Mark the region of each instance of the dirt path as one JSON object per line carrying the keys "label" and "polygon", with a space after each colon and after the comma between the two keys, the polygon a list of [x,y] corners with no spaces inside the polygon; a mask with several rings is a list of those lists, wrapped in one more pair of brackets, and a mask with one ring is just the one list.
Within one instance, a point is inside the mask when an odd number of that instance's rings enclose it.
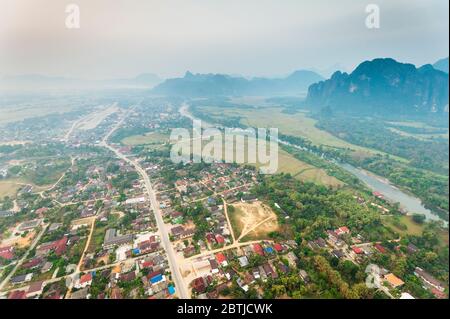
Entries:
{"label": "dirt path", "polygon": [[275,216],[271,216],[267,218],[253,226],[252,226],[247,229],[245,229],[248,225],[247,223],[244,228],[238,239],[238,241],[239,241],[251,232],[263,224],[277,217]]}
{"label": "dirt path", "polygon": [[[95,225],[96,216],[90,218],[91,220],[91,224],[90,233],[86,242],[86,244],[82,253],[79,261],[77,265],[76,269],[74,273],[76,274],[80,273],[84,258],[91,241],[92,236],[94,231]],[[68,290],[66,294],[65,299],[70,298],[71,294],[74,284],[73,280],[72,281]],[[74,275],[73,279],[75,278],[75,276]]]}

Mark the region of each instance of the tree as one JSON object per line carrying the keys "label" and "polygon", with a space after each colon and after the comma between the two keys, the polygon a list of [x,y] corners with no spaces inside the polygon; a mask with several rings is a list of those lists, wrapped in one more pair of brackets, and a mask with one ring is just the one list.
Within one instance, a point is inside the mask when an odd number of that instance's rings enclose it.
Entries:
{"label": "tree", "polygon": [[414,222],[418,223],[419,224],[423,224],[425,222],[426,218],[427,217],[423,214],[413,214],[412,218]]}

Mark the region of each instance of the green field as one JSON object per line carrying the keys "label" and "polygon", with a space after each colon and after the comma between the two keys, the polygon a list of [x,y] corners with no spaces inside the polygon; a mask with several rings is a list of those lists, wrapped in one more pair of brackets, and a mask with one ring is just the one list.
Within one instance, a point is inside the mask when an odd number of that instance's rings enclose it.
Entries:
{"label": "green field", "polygon": [[326,146],[334,148],[347,148],[355,151],[361,154],[383,154],[383,152],[352,144],[345,141],[323,130],[317,128],[315,125],[317,121],[309,117],[307,111],[301,111],[294,114],[283,113],[283,109],[279,107],[257,107],[249,108],[209,106],[197,106],[196,109],[216,119],[220,119],[224,117],[228,117],[241,118],[241,124],[252,127],[277,128],[282,134],[305,138],[311,141],[313,144]]}
{"label": "green field", "polygon": [[20,121],[31,118],[44,116],[57,113],[63,113],[70,112],[76,110],[76,105],[65,105],[62,103],[54,104],[52,101],[47,104],[30,104],[7,106],[2,106],[0,109],[0,125]]}
{"label": "green field", "polygon": [[[422,236],[423,232],[425,228],[425,224],[419,224],[413,221],[412,216],[401,216],[398,218],[399,224],[395,221],[394,217],[390,216],[382,216],[382,223],[386,226],[390,228],[402,236],[408,235],[417,236]],[[448,246],[449,240],[449,235],[448,231],[443,230],[439,232],[439,238],[442,245]]]}
{"label": "green field", "polygon": [[169,140],[169,136],[168,135],[156,132],[152,132],[142,135],[136,135],[124,138],[121,142],[126,145],[131,146],[142,145],[157,144],[161,144],[165,143]]}
{"label": "green field", "polygon": [[[343,185],[343,183],[337,179],[327,174],[325,170],[317,168],[297,159],[286,151],[279,148],[278,151],[278,162],[277,173],[288,173],[303,181],[309,181],[334,187]],[[258,151],[253,148],[254,143],[256,144],[255,138],[246,139],[244,144],[239,146],[234,145],[232,150],[226,146],[227,142],[230,142],[230,137],[226,137],[222,146],[222,156],[219,154],[207,153],[207,156],[217,160],[223,160],[225,157],[225,151],[233,154],[233,158],[236,159],[236,154],[244,155],[244,163],[260,168],[265,165],[257,160],[256,163],[248,161],[248,155],[251,151],[252,153]],[[186,140],[179,142],[188,147],[192,140]],[[204,139],[202,142],[203,148],[209,141]],[[268,142],[267,146],[268,150],[270,146]]]}

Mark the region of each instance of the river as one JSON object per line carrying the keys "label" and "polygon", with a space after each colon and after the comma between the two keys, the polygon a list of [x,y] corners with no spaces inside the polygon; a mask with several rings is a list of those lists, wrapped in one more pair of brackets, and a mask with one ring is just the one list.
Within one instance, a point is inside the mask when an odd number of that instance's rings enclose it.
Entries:
{"label": "river", "polygon": [[[409,214],[424,214],[427,220],[439,221],[440,219],[447,227],[448,223],[437,215],[433,214],[429,209],[425,208],[420,199],[402,191],[400,189],[389,183],[389,181],[366,171],[346,163],[339,163],[333,160],[333,162],[352,174],[358,178],[369,187],[372,191],[377,192],[383,195],[385,199],[394,203],[399,203],[401,209],[405,211]],[[195,119],[189,111],[188,112],[189,105],[183,104],[180,110],[181,114],[191,119]],[[306,148],[278,139],[278,143],[290,146],[305,151],[313,152]]]}
{"label": "river", "polygon": [[339,163],[338,165],[357,177],[362,181],[372,190],[381,193],[388,201],[399,203],[401,208],[410,214],[416,213],[425,215],[427,220],[435,220],[433,221],[442,220],[447,226],[447,222],[431,212],[429,209],[425,208],[420,199],[417,198],[402,191],[385,180],[372,174],[364,170],[345,163]]}

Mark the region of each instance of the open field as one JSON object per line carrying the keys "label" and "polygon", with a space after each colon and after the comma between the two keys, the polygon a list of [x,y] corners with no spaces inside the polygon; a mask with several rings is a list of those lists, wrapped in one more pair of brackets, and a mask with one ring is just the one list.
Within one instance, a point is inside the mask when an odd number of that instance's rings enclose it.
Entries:
{"label": "open field", "polygon": [[438,138],[447,139],[449,138],[449,133],[435,134],[415,134],[406,132],[399,129],[393,128],[389,128],[391,131],[405,137],[412,137],[421,140],[429,140]]}
{"label": "open field", "polygon": [[[424,224],[419,224],[413,221],[412,217],[407,215],[399,217],[400,225],[396,224],[392,216],[383,216],[382,219],[383,224],[398,233],[402,236],[409,235],[418,236],[422,236],[425,226]],[[449,235],[448,231],[441,230],[438,235],[439,240],[443,246],[448,246],[449,242]]]}
{"label": "open field", "polygon": [[[348,148],[360,154],[386,154],[380,151],[352,144],[341,139],[335,136],[330,133],[320,129],[315,126],[317,121],[309,117],[307,111],[300,111],[294,114],[283,113],[283,108],[270,106],[271,107],[257,106],[252,108],[246,107],[242,108],[236,107],[201,106],[196,109],[214,118],[219,119],[225,117],[240,118],[241,124],[253,127],[270,128],[278,128],[279,132],[283,134],[288,135],[306,138],[316,145],[321,145],[333,148]],[[390,155],[398,160],[405,161],[405,159]]]}
{"label": "open field", "polygon": [[[343,183],[337,179],[327,174],[325,170],[317,168],[297,159],[292,155],[278,147],[278,157],[276,157],[278,164],[276,173],[288,173],[303,181],[309,181],[335,187],[343,185]],[[241,144],[233,143],[232,137],[228,136],[220,142],[222,146],[222,154],[215,154],[213,150],[210,152],[205,151],[205,146],[211,141],[203,139],[202,142],[202,147],[207,157],[217,160],[221,160],[225,159],[226,154],[233,154],[233,158],[239,163],[242,163],[254,166],[258,168],[267,166],[268,162],[260,162],[258,156],[256,156],[256,161],[249,159],[249,154],[257,154],[258,150],[258,143],[256,138],[252,137],[248,138]],[[179,145],[189,148],[193,140],[182,140]],[[270,148],[275,146],[267,142],[267,154],[269,154]],[[241,161],[237,161],[237,155],[242,157]],[[199,153],[194,151],[194,155]]]}
{"label": "open field", "polygon": [[76,105],[66,105],[62,103],[55,104],[55,103],[51,101],[48,103],[38,103],[34,104],[30,103],[25,103],[16,105],[0,106],[0,125],[20,121],[31,118],[44,116],[57,113],[61,114],[69,112],[76,110]]}
{"label": "open field", "polygon": [[0,199],[1,199],[7,196],[14,198],[18,190],[18,189],[22,186],[14,182],[6,181],[0,181]]}
{"label": "open field", "polygon": [[124,145],[132,146],[139,145],[158,144],[162,144],[168,141],[169,141],[169,136],[161,133],[155,132],[151,132],[143,135],[136,135],[127,137],[121,141]]}
{"label": "open field", "polygon": [[269,207],[258,201],[250,203],[237,203],[232,205],[233,209],[229,210],[230,221],[232,225],[233,231],[238,241],[245,239],[244,241],[262,239],[267,239],[270,233],[279,230],[279,224],[278,226],[277,216]]}
{"label": "open field", "polygon": [[15,227],[13,228],[8,231],[12,234],[7,238],[3,239],[0,243],[1,248],[2,247],[7,246],[17,246],[20,248],[28,247],[36,235],[36,231],[32,231],[28,232],[23,238],[21,235],[16,236],[16,234],[13,234]]}

